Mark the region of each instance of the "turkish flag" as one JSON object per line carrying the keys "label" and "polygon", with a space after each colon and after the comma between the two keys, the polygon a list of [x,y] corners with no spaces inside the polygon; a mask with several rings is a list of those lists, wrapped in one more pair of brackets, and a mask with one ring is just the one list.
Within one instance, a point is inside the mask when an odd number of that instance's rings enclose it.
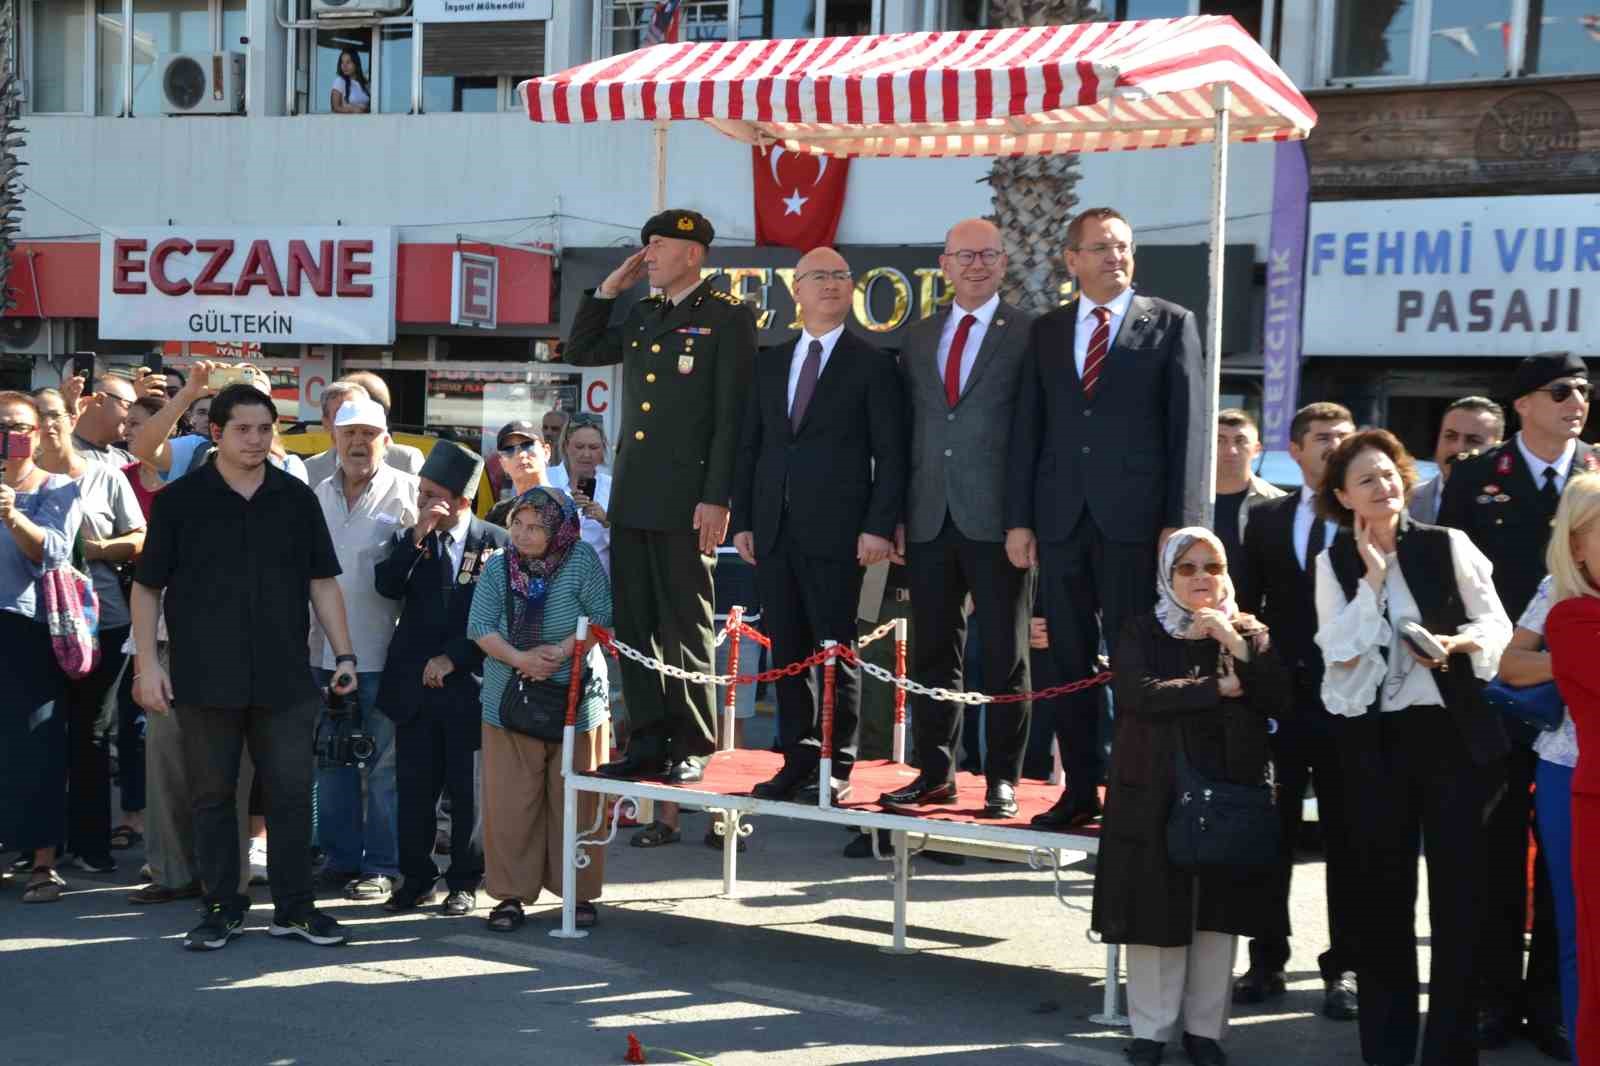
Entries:
{"label": "turkish flag", "polygon": [[849,159],[795,152],[775,145],[764,150],[758,146],[752,148],[756,245],[787,246],[801,252],[832,244],[836,234],[845,199]]}

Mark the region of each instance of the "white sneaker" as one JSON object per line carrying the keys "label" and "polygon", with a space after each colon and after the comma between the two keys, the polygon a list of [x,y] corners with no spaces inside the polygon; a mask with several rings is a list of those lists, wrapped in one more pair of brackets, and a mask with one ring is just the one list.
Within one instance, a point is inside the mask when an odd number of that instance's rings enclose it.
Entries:
{"label": "white sneaker", "polygon": [[249,864],[250,876],[249,883],[253,885],[265,885],[269,883],[267,863],[267,846],[264,838],[252,838],[249,847]]}

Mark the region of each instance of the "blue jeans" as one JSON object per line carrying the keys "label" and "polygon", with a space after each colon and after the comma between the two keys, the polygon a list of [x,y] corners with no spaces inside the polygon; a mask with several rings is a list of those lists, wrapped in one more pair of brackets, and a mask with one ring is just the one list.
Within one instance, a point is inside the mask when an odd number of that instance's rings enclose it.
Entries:
{"label": "blue jeans", "polygon": [[1575,1039],[1577,1030],[1578,976],[1578,957],[1576,903],[1572,864],[1572,769],[1540,759],[1536,767],[1536,811],[1542,855],[1550,881],[1554,899],[1560,989],[1564,1019],[1570,1039]]}
{"label": "blue jeans", "polygon": [[[354,767],[317,770],[317,841],[327,854],[327,869],[394,878],[398,876],[398,805],[394,724],[374,706],[382,672],[359,672],[356,698],[361,712],[363,730],[372,736],[377,750],[374,759],[364,770]],[[319,686],[326,687],[333,677],[331,670],[314,669]],[[319,711],[319,724],[329,716],[325,707]],[[363,811],[363,776],[365,787],[365,802]]]}

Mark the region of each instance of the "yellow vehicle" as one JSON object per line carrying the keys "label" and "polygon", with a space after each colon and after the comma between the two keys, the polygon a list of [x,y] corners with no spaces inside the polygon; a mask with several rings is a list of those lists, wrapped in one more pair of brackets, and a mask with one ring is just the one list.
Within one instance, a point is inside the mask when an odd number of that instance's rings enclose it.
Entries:
{"label": "yellow vehicle", "polygon": [[[286,450],[304,459],[320,454],[333,446],[331,435],[317,425],[306,425],[302,424],[282,431],[279,438]],[[394,441],[415,447],[426,456],[441,438],[430,434],[401,431],[392,431],[391,435]],[[496,502],[489,478],[486,474],[480,481],[477,495],[474,501],[474,513],[480,518],[486,515]]]}

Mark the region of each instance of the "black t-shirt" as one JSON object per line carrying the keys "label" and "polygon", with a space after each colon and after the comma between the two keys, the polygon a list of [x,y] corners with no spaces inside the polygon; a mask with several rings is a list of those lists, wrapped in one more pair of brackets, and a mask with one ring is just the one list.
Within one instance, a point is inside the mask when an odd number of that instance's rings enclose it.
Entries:
{"label": "black t-shirt", "polygon": [[1247,489],[1236,493],[1218,494],[1215,499],[1214,514],[1214,531],[1223,544],[1230,567],[1236,570],[1243,562],[1242,542],[1239,519],[1243,502],[1247,494]]}
{"label": "black t-shirt", "polygon": [[338,576],[341,570],[320,505],[310,488],[268,463],[261,486],[248,501],[228,485],[212,463],[176,481],[156,495],[135,577],[140,584],[166,592],[164,610],[169,639],[174,700],[185,705],[228,708],[283,707],[316,697],[308,650],[310,581]]}

